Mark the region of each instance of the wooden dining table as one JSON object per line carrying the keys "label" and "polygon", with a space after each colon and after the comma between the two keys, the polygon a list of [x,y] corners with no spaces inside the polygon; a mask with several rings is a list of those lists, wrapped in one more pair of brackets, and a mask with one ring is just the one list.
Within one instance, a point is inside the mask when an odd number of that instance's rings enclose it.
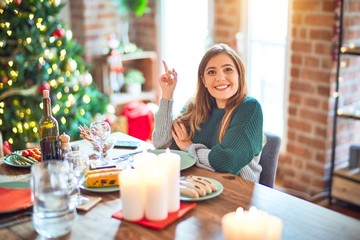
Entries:
{"label": "wooden dining table", "polygon": [[[152,240],[177,239],[181,240],[202,239],[206,240],[217,239],[223,239],[221,220],[224,215],[241,207],[246,210],[253,206],[272,215],[279,217],[283,221],[282,239],[289,240],[323,239],[328,240],[351,240],[360,239],[360,221],[271,188],[245,180],[240,177],[227,173],[214,172],[200,168],[195,165],[181,171],[181,175],[194,175],[208,177],[221,183],[223,187],[222,193],[214,198],[196,202],[196,206],[179,219],[162,230],[154,230],[128,221],[112,218],[112,214],[121,208],[121,195],[119,191],[107,193],[100,193],[84,191],[82,193],[88,196],[99,197],[103,198],[97,205],[87,212],[79,211],[71,232],[59,239],[147,239]],[[0,229],[0,239],[41,239],[32,226],[31,220],[23,223]],[[7,165],[1,160],[0,165],[0,181],[27,181],[30,169],[17,168]],[[131,153],[136,150],[125,150],[113,149],[112,155]],[[121,139],[134,140],[134,138],[122,133],[116,133],[116,138]],[[138,150],[154,148],[150,143],[143,142]],[[85,146],[84,141],[73,142]]]}

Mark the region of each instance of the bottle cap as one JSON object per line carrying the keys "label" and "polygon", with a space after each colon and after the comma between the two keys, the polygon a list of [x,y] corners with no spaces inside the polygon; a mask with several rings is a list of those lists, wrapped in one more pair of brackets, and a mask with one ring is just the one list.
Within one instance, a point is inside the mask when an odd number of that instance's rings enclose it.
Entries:
{"label": "bottle cap", "polygon": [[49,98],[49,90],[43,90],[43,98]]}

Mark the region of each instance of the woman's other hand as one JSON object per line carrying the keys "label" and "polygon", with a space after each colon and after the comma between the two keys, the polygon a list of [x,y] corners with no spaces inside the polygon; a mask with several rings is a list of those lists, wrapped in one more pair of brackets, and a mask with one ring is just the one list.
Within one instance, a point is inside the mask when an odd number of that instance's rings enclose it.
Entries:
{"label": "woman's other hand", "polygon": [[187,130],[185,125],[180,121],[175,121],[173,124],[172,131],[171,133],[177,145],[180,149],[184,151],[193,143],[190,138]]}
{"label": "woman's other hand", "polygon": [[161,75],[159,81],[162,92],[162,98],[168,100],[172,100],[177,81],[177,74],[175,70],[174,69],[170,70],[169,70],[165,61],[162,61],[165,71],[165,73]]}

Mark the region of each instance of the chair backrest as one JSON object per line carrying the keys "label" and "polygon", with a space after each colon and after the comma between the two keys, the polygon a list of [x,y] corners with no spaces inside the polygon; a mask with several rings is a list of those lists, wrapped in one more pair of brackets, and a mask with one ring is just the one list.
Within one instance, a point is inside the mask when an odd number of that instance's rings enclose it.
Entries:
{"label": "chair backrest", "polygon": [[265,132],[266,139],[266,143],[262,151],[259,164],[262,166],[262,171],[260,177],[259,183],[267,186],[273,188],[275,181],[276,173],[278,162],[279,153],[281,144],[281,140],[280,137],[274,134],[267,132]]}

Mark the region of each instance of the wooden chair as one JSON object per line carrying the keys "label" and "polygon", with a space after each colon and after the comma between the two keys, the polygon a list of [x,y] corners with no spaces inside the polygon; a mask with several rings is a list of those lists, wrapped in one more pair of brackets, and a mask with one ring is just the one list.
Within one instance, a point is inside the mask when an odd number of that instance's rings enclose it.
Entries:
{"label": "wooden chair", "polygon": [[278,162],[279,153],[281,144],[281,140],[280,137],[274,134],[267,132],[265,132],[266,139],[266,143],[262,151],[259,164],[262,166],[262,171],[260,177],[259,183],[266,186],[273,188],[275,181],[276,173]]}

